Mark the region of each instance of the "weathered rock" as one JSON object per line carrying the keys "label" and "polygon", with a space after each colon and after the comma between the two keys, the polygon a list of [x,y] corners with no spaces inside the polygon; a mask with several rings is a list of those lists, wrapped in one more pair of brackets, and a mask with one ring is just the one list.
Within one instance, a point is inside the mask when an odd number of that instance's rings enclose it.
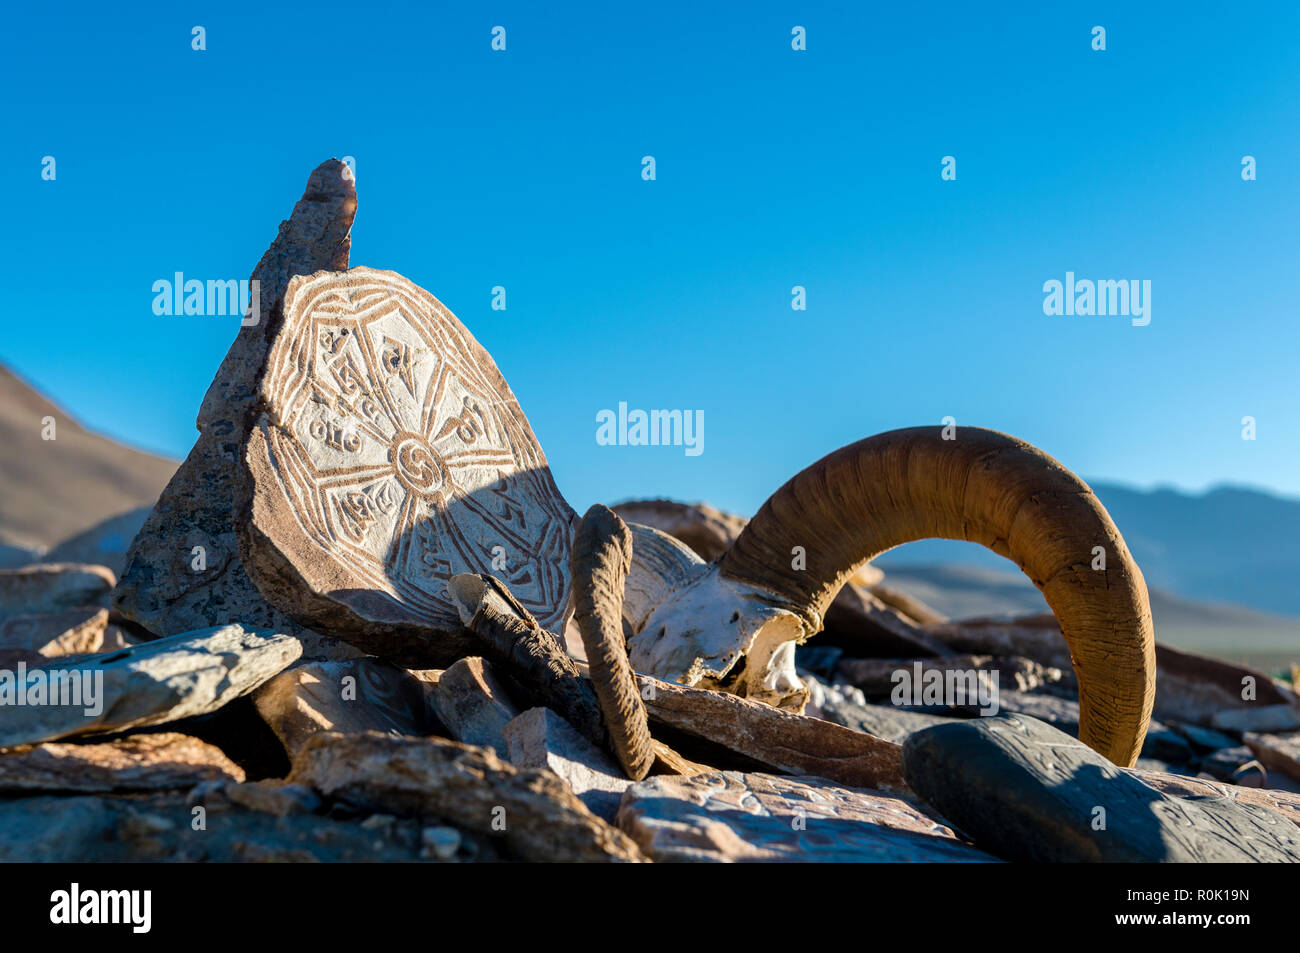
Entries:
{"label": "weathered rock", "polygon": [[309,738],[322,731],[353,733],[375,730],[392,733],[418,735],[428,731],[423,685],[407,672],[380,660],[367,657],[342,661],[300,663],[269,680],[253,694],[252,699],[259,714],[280,740],[291,758]]}
{"label": "weathered rock", "polygon": [[786,777],[728,771],[686,777],[660,776],[630,785],[618,814],[618,825],[656,861],[777,862],[860,862],[899,861],[992,862],[996,859],[960,841],[951,830],[905,802],[879,791],[841,787],[816,777]]}
{"label": "weathered rock", "polygon": [[925,626],[925,632],[957,652],[1005,657],[1024,657],[1064,672],[1072,670],[1069,652],[1055,617],[1049,614],[1011,618],[980,618],[943,622]]}
{"label": "weathered rock", "polygon": [[883,581],[883,571],[879,579],[868,579],[860,581],[860,585],[866,586],[873,596],[914,624],[922,626],[938,624],[948,621],[946,616],[942,613],[901,589],[896,588]]}
{"label": "weathered rock", "polygon": [[1211,720],[1212,727],[1220,730],[1236,732],[1275,733],[1300,730],[1300,707],[1288,704],[1269,705],[1259,704],[1252,707],[1231,709],[1218,712]]}
{"label": "weathered rock", "polygon": [[950,717],[915,712],[888,705],[868,704],[857,687],[842,685],[829,685],[815,678],[801,673],[804,683],[810,688],[810,702],[804,713],[808,716],[818,718],[895,743],[900,744],[913,732],[954,720]]}
{"label": "weathered rock", "polygon": [[[1263,706],[1295,704],[1295,695],[1279,686],[1266,674],[1248,667],[1158,644],[1156,648],[1157,666],[1157,686],[1154,715],[1163,720],[1170,719],[1209,725],[1221,711],[1236,709],[1251,711]],[[1243,698],[1247,685],[1253,690]]]}
{"label": "weathered rock", "polygon": [[1180,722],[1173,722],[1168,725],[1187,739],[1193,748],[1205,751],[1213,751],[1236,746],[1238,742],[1231,737],[1215,730],[1190,723]]}
{"label": "weathered rock", "polygon": [[1271,811],[1224,798],[1188,799],[1161,794],[1064,733],[1024,715],[1012,714],[938,726],[912,735],[903,746],[903,768],[910,786],[938,813],[971,838],[977,846],[1006,859],[1036,862],[1114,861],[1300,861],[1300,830]]}
{"label": "weathered rock", "polygon": [[16,569],[0,570],[0,617],[61,612],[68,609],[98,605],[114,586],[115,578],[111,570],[101,566],[69,563],[41,563]]}
{"label": "weathered rock", "polygon": [[[301,652],[301,644],[292,636],[230,625],[183,634],[100,655],[82,656],[62,669],[57,664],[29,671],[22,665],[11,675],[0,671],[0,747],[38,743],[73,736],[161,724],[212,711],[253,690],[291,664]],[[23,705],[15,704],[25,681],[28,701]],[[45,704],[35,704],[37,689],[44,691]]]}
{"label": "weathered rock", "polygon": [[1255,756],[1249,747],[1240,743],[1229,748],[1217,749],[1202,757],[1198,763],[1201,771],[1217,779],[1235,783],[1234,777],[1240,768],[1255,760]]}
{"label": "weathered rock", "polygon": [[296,631],[295,623],[265,603],[242,567],[232,524],[232,487],[256,392],[256,381],[266,359],[269,337],[278,326],[277,311],[291,277],[327,270],[342,271],[348,267],[351,227],[356,208],[354,181],[347,164],[330,159],[311,173],[305,192],[251,275],[260,290],[258,321],[240,328],[199,409],[197,423],[200,435],[189,455],[171,479],[128,550],[121,582],[114,594],[114,605],[125,615],[155,633],[166,636],[230,621],[292,633]]}
{"label": "weathered rock", "polygon": [[49,613],[14,615],[0,621],[0,659],[9,654],[47,658],[99,652],[104,648],[105,635],[108,628],[109,613],[107,609],[90,606]]}
{"label": "weathered rock", "polygon": [[838,671],[842,677],[871,697],[886,697],[892,695],[898,683],[897,672],[905,672],[910,680],[916,680],[918,665],[921,679],[927,677],[930,672],[969,671],[997,673],[1000,691],[1031,692],[1041,688],[1060,686],[1064,677],[1061,669],[1046,666],[1027,658],[964,654],[944,656],[940,658],[844,659],[839,664]]}
{"label": "weathered rock", "polygon": [[125,564],[128,547],[141,528],[151,511],[151,507],[140,507],[112,517],[60,543],[50,550],[45,559],[50,562],[87,563],[105,566],[117,574],[122,572]]}
{"label": "weathered rock", "polygon": [[467,746],[437,738],[392,738],[374,732],[361,735],[319,734],[308,740],[295,758],[290,780],[312,787],[327,798],[357,808],[407,815],[436,815],[459,829],[475,832],[517,858],[540,861],[643,861],[641,851],[626,836],[591,813],[557,776],[548,771],[519,770],[497,758],[491,749]]}
{"label": "weathered rock", "polygon": [[518,768],[548,769],[556,773],[595,815],[612,822],[619,806],[623,791],[632,783],[613,759],[582,736],[560,716],[546,708],[532,708],[512,720],[504,729],[509,761]]}
{"label": "weathered rock", "polygon": [[1273,734],[1249,732],[1244,735],[1245,743],[1263,765],[1271,771],[1276,771],[1286,775],[1295,780],[1300,780],[1300,732],[1285,734]]}
{"label": "weathered rock", "polygon": [[719,510],[706,503],[687,504],[661,499],[627,501],[611,508],[625,520],[654,528],[676,538],[689,547],[705,561],[711,561],[729,549],[748,521],[742,517]]}
{"label": "weathered rock", "polygon": [[1263,790],[1239,786],[1208,779],[1189,777],[1181,774],[1161,773],[1125,769],[1127,773],[1158,791],[1172,796],[1198,798],[1213,797],[1222,797],[1242,803],[1268,809],[1300,826],[1300,794],[1269,789]]}
{"label": "weathered rock", "polygon": [[235,783],[224,780],[209,781],[195,787],[190,793],[190,803],[203,805],[210,808],[216,806],[233,805],[281,817],[314,813],[321,808],[323,802],[320,796],[310,788],[278,779],[268,779],[260,781],[244,783]]}
{"label": "weathered rock", "polygon": [[[481,657],[470,657],[457,662],[444,671],[429,695],[429,701],[434,713],[453,739],[467,744],[491,747],[503,758],[509,757],[505,727],[521,713],[486,662]],[[542,767],[530,763],[529,767]]]}
{"label": "weathered rock", "polygon": [[884,601],[865,587],[849,582],[843,586],[828,610],[824,621],[825,633],[821,638],[851,650],[854,655],[873,657],[919,657],[951,654],[946,644],[928,633],[915,621]]}
{"label": "weathered rock", "polygon": [[576,516],[557,490],[543,453],[517,401],[490,356],[455,317],[430,294],[394,272],[356,268],[291,280],[283,302],[284,321],[270,333],[266,370],[259,380],[252,424],[239,466],[236,517],[244,566],[268,602],[305,624],[410,667],[447,664],[474,651],[446,589],[452,575],[496,571],[542,627],[561,632],[569,612],[569,546]]}
{"label": "weathered rock", "polygon": [[726,693],[670,684],[645,676],[637,676],[650,720],[708,741],[768,767],[788,773],[817,775],[843,784],[892,790],[903,787],[899,745],[815,718],[799,715]]}
{"label": "weathered rock", "polygon": [[[202,829],[195,830],[193,808],[184,794],[157,794],[147,797],[50,796],[0,800],[0,862],[124,863],[131,862],[397,862],[429,859],[422,854],[420,822],[395,820],[383,830],[366,829],[358,824],[310,815],[279,816],[230,804],[206,806]],[[494,859],[490,844],[478,839],[478,859]],[[470,859],[473,845],[462,845],[461,856]]]}
{"label": "weathered rock", "polygon": [[11,748],[0,754],[0,794],[8,796],[33,792],[84,793],[101,793],[189,788],[201,783],[222,778],[243,782],[245,773],[219,749],[193,737],[168,732],[138,734],[97,744],[51,743]]}

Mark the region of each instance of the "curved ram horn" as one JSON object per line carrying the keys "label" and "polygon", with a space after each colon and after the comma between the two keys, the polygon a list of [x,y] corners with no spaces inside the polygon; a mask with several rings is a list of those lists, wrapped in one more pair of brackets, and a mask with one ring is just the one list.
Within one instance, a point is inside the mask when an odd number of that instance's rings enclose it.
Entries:
{"label": "curved ram horn", "polygon": [[1155,672],[1153,627],[1144,579],[1107,512],[1085,484],[1048,455],[1013,437],[979,428],[962,428],[947,440],[939,427],[895,431],[866,439],[832,453],[793,477],[764,504],[726,554],[661,602],[628,642],[635,669],[669,681],[723,688],[784,707],[801,707],[806,695],[793,670],[793,646],[820,630],[825,610],[844,582],[861,564],[902,543],[936,537],[978,542],[1015,562],[1041,590],[1061,625],[1079,682],[1080,739],[1119,765],[1131,766],[1141,748],[1153,707]]}
{"label": "curved ram horn", "polygon": [[643,780],[653,764],[655,755],[644,704],[627,656],[622,625],[623,588],[632,563],[633,541],[631,532],[616,513],[598,503],[590,508],[577,528],[570,560],[575,619],[587,654],[591,680],[599,700],[614,753],[630,779]]}

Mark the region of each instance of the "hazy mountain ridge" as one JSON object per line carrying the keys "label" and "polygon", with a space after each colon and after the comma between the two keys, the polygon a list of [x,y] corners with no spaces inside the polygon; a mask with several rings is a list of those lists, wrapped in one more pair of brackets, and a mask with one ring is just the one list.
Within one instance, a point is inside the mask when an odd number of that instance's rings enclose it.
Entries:
{"label": "hazy mountain ridge", "polygon": [[[1164,643],[1270,669],[1283,669],[1300,659],[1300,620],[1266,613],[1237,605],[1188,599],[1157,587],[1148,587],[1157,639]],[[1035,614],[1050,611],[1038,589],[1011,564],[1003,561],[1003,569],[969,565],[903,566],[886,569],[886,581],[953,618]]]}
{"label": "hazy mountain ridge", "polygon": [[[1146,491],[1099,480],[1091,486],[1121,531],[1150,588],[1199,602],[1229,603],[1263,612],[1300,618],[1300,502],[1253,489],[1225,485],[1196,496],[1169,489]],[[929,540],[907,545],[876,560],[889,573],[912,567],[961,566],[1015,572],[1015,566],[980,546],[938,540]]]}
{"label": "hazy mountain ridge", "polygon": [[[176,468],[176,462],[128,447],[84,428],[72,417],[0,363],[0,544],[38,548],[50,547],[109,518],[137,508],[152,505]],[[55,418],[55,440],[42,439],[43,419]]]}

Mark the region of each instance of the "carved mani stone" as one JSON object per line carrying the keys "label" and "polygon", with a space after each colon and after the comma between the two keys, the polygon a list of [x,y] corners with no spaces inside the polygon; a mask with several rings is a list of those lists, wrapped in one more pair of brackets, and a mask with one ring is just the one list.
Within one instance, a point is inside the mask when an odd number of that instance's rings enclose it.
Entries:
{"label": "carved mani stone", "polygon": [[286,292],[283,323],[274,334],[242,463],[238,527],[246,570],[270,603],[297,621],[409,666],[446,664],[482,649],[465,630],[445,587],[453,574],[482,572],[497,575],[544,628],[562,632],[568,615],[570,541],[576,516],[558,491],[541,448],[509,387],[489,355],[458,320],[433,296],[396,273],[358,268],[294,279]]}

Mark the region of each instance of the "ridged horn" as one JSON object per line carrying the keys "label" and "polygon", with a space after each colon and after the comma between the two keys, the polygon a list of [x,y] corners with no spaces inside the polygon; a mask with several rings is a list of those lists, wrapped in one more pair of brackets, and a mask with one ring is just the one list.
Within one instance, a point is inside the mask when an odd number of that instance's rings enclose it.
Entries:
{"label": "ridged horn", "polygon": [[632,562],[633,536],[618,514],[598,503],[589,509],[576,530],[570,561],[575,620],[586,650],[591,680],[599,700],[614,753],[630,778],[639,781],[648,774],[655,757],[645,706],[628,659],[622,625],[623,590]]}
{"label": "ridged horn", "polygon": [[[824,612],[846,579],[860,564],[904,543],[931,537],[977,542],[1016,563],[1041,591],[1057,618],[1070,651],[1079,686],[1080,739],[1118,765],[1132,766],[1142,746],[1155,698],[1154,633],[1145,582],[1114,523],[1088,486],[1053,458],[1025,442],[995,431],[963,426],[944,439],[944,428],[927,427],[891,431],[841,448],[794,476],[764,504],[719,562],[720,575],[772,592],[786,607],[802,615],[810,633],[820,629]],[[804,547],[807,568],[792,569],[792,547]]]}

